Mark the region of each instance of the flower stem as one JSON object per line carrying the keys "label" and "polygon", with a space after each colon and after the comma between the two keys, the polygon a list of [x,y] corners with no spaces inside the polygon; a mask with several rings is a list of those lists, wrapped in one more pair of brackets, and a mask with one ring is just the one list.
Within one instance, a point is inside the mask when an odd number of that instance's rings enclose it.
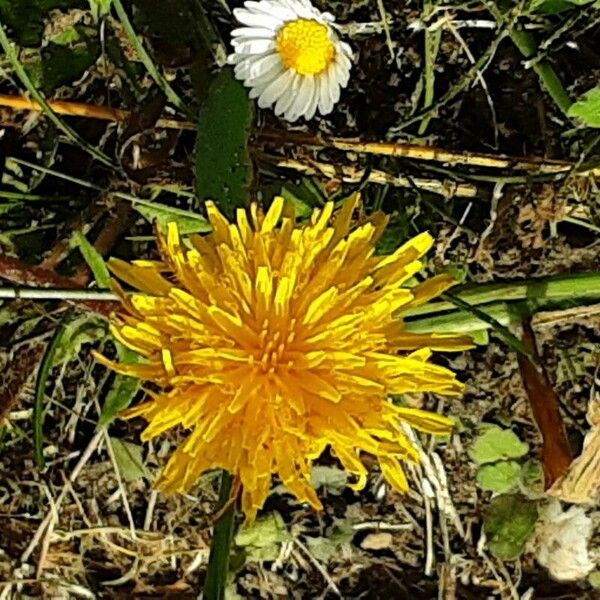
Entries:
{"label": "flower stem", "polygon": [[[221,515],[215,525],[203,595],[204,600],[224,600],[229,566],[235,511],[235,503],[232,502]],[[227,506],[233,484],[233,477],[224,470],[221,477],[218,506],[218,510]]]}

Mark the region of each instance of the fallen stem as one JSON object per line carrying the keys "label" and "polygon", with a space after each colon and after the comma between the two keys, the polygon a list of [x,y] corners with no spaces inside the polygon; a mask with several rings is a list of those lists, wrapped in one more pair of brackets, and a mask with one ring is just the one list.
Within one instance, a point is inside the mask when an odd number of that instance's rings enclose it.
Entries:
{"label": "fallen stem", "polygon": [[[129,111],[107,106],[60,100],[47,100],[46,104],[54,113],[67,116],[88,118],[121,123],[127,122],[133,114]],[[44,108],[39,102],[23,96],[0,94],[0,106],[20,111],[29,110],[27,111],[43,112]],[[158,128],[188,130],[195,130],[196,126],[191,122],[172,119],[158,119],[154,126]]]}
{"label": "fallen stem", "polygon": [[[515,170],[521,170],[531,174],[542,174],[551,175],[570,174],[578,164],[570,161],[532,157],[503,156],[487,153],[461,152],[417,144],[393,142],[363,141],[349,138],[323,137],[299,132],[270,130],[257,131],[257,138],[262,142],[272,141],[284,145],[328,147],[344,151],[442,163],[453,166],[462,165],[474,167]],[[60,100],[44,102],[55,113],[70,116],[77,116],[122,122],[127,121],[132,114],[128,111],[102,106]],[[0,105],[19,110],[29,110],[41,112],[45,109],[40,103],[22,96],[0,95]],[[189,130],[196,130],[196,125],[191,122],[172,119],[159,119],[154,126],[158,128]],[[593,175],[600,175],[600,167],[571,174],[580,176]]]}
{"label": "fallen stem", "polygon": [[403,188],[411,189],[415,188],[440,195],[448,199],[457,197],[468,198],[478,198],[479,189],[474,184],[453,181],[449,179],[441,180],[418,177],[412,178],[392,175],[380,170],[372,169],[368,172],[364,169],[357,168],[352,166],[336,165],[309,160],[303,161],[268,155],[261,155],[264,159],[281,168],[291,169],[307,175],[314,175],[319,174],[332,179],[340,178],[344,183],[360,183],[366,174],[369,182],[381,185],[390,185]]}
{"label": "fallen stem", "polygon": [[88,290],[58,289],[40,288],[36,289],[22,288],[0,288],[0,299],[5,300],[28,300],[47,301],[52,300],[65,301],[104,302],[112,302],[119,301],[118,296],[112,292],[108,291]]}
{"label": "fallen stem", "polygon": [[[297,132],[273,130],[264,130],[257,135],[261,141],[271,141],[282,145],[311,146],[323,148],[330,148],[364,154],[370,154],[444,163],[448,165],[464,165],[472,167],[477,167],[525,171],[529,173],[548,174],[569,174],[575,166],[574,162],[552,159],[544,159],[536,157],[523,157],[505,156],[486,153],[468,152],[460,152],[422,145],[397,142],[376,142],[345,138],[319,136]],[[600,174],[600,169],[593,169],[585,173]]]}
{"label": "fallen stem", "polygon": [[[545,305],[567,301],[571,301],[573,304],[600,299],[600,272],[556,276],[516,282],[483,284],[469,284],[455,289],[453,295],[463,301],[476,306],[484,304],[528,300],[535,301]],[[455,309],[453,303],[448,301],[438,301],[426,304],[407,311],[404,316],[414,317],[422,315],[431,315]]]}

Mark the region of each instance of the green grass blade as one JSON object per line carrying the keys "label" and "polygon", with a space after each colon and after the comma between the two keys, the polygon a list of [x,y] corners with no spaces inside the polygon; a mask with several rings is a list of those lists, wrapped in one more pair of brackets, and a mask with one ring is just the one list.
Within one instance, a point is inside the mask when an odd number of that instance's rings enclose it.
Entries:
{"label": "green grass blade", "polygon": [[[434,102],[435,92],[435,66],[441,42],[442,28],[438,28],[433,31],[426,27],[424,32],[425,40],[424,95],[423,110],[429,109]],[[422,19],[427,20],[433,11],[434,5],[430,0],[426,0],[424,3]],[[428,113],[422,120],[418,132],[420,136],[425,134],[432,116]]]}
{"label": "green grass blade", "polygon": [[57,352],[64,342],[65,334],[67,330],[67,324],[73,315],[73,311],[68,310],[64,315],[55,332],[47,348],[38,372],[35,385],[35,398],[33,415],[34,433],[34,454],[37,465],[41,470],[45,465],[45,460],[43,454],[43,427],[44,415],[45,393],[47,382],[54,363]]}
{"label": "green grass blade", "polygon": [[469,312],[475,317],[481,321],[488,324],[503,341],[510,347],[518,353],[527,357],[531,362],[537,366],[536,358],[533,355],[520,339],[515,336],[508,328],[492,316],[491,316],[483,310],[466,302],[453,294],[447,292],[441,297],[446,298],[456,306],[464,311]]}
{"label": "green grass blade", "polygon": [[93,274],[94,278],[100,289],[110,289],[110,273],[103,258],[100,254],[81,232],[77,231],[71,238],[71,246],[79,249],[83,257]]}

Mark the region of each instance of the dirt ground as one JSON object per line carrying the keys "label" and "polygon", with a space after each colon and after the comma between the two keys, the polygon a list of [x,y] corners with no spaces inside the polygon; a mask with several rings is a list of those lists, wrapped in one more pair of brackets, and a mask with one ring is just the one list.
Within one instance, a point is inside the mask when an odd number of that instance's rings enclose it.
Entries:
{"label": "dirt ground", "polygon": [[[237,533],[230,567],[229,598],[484,599],[591,599],[600,597],[598,465],[561,480],[585,446],[594,449],[600,391],[600,137],[599,130],[563,113],[538,71],[549,67],[573,101],[600,82],[600,5],[573,0],[553,0],[512,3],[375,0],[323,0],[315,4],[333,14],[356,54],[349,85],[332,115],[291,125],[258,108],[248,135],[253,177],[250,193],[266,205],[280,191],[304,208],[361,189],[365,214],[381,209],[390,215],[390,225],[379,251],[390,252],[416,232],[429,230],[437,237],[427,271],[455,273],[467,289],[490,290],[496,322],[485,322],[475,313],[461,313],[479,334],[474,350],[436,357],[467,384],[464,398],[408,397],[403,401],[451,414],[458,426],[448,440],[414,436],[424,462],[409,469],[412,491],[403,497],[388,488],[374,463],[366,490],[353,493],[333,455],[320,458],[314,479],[325,508],[320,514],[296,502],[277,481],[254,530]],[[127,199],[132,196],[182,211],[190,227],[198,226],[194,184],[198,171],[195,121],[228,46],[235,0],[182,0],[118,2],[95,0],[0,0],[0,22],[7,42],[0,57],[0,247],[0,288],[91,289],[94,275],[74,239],[78,231],[105,257],[144,258],[156,256],[152,221],[170,216]],[[105,320],[110,304],[68,303],[58,298],[3,300],[0,309],[0,598],[198,598],[205,578],[217,495],[217,476],[209,473],[188,495],[164,496],[151,483],[184,432],[166,434],[152,443],[141,443],[142,420],[105,419],[107,403],[115,402],[115,376],[92,359],[91,349],[115,353]],[[2,98],[27,94],[28,83],[48,98],[128,110],[122,122],[60,115],[58,124],[45,114],[6,106]],[[542,368],[532,374],[517,342],[527,339]],[[531,34],[536,49],[525,57],[512,34],[514,30]],[[69,328],[58,354],[46,359],[58,327]],[[590,280],[569,279],[559,295],[552,286],[530,285],[584,274]],[[428,158],[414,150],[420,146],[446,151],[445,159]],[[412,152],[381,153],[384,142],[410,146]],[[191,114],[175,106],[167,91],[172,90]],[[120,393],[139,401],[144,392],[120,389]],[[509,445],[492,448],[489,431]],[[512,157],[501,167],[484,157]],[[528,290],[515,301],[518,284]],[[147,62],[134,42],[147,49]]]}

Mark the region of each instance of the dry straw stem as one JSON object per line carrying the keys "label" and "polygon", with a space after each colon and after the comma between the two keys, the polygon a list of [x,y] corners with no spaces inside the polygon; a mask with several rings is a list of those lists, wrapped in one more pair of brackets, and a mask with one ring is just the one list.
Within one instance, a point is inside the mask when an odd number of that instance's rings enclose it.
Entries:
{"label": "dry straw stem", "polygon": [[384,185],[391,185],[397,187],[421,190],[441,195],[447,198],[459,197],[468,198],[474,198],[478,196],[478,190],[475,185],[467,183],[460,183],[449,180],[441,181],[418,177],[405,177],[391,175],[383,171],[374,169],[369,172],[352,166],[336,165],[314,161],[302,161],[267,155],[262,157],[278,167],[291,169],[309,175],[321,174],[331,179],[341,178],[345,183],[360,183],[366,175],[369,182]]}
{"label": "dry straw stem", "polygon": [[[499,169],[521,170],[532,174],[551,175],[570,174],[575,166],[573,162],[533,157],[523,157],[501,156],[487,153],[461,152],[428,146],[397,142],[371,142],[354,139],[331,137],[319,137],[304,133],[279,130],[264,130],[256,134],[261,141],[274,142],[284,145],[323,147],[363,154],[387,156],[432,162],[438,162],[453,166],[460,165]],[[48,107],[56,114],[120,122],[126,122],[131,116],[131,112],[104,106],[59,100],[47,101]],[[24,96],[0,94],[0,105],[15,110],[27,110],[44,112],[41,104]],[[196,125],[190,122],[173,119],[159,119],[156,123],[157,128],[188,130],[196,130]],[[386,183],[403,187],[402,178],[397,178],[382,172],[378,172],[371,181]],[[454,196],[473,197],[465,184],[459,184]],[[600,167],[573,174],[579,176],[595,175],[600,177]],[[434,187],[447,184],[435,182]],[[377,181],[391,177],[392,181]]]}
{"label": "dry straw stem", "polygon": [[[574,167],[574,163],[566,161],[533,157],[516,157],[464,151],[460,152],[422,145],[396,142],[371,142],[354,139],[331,137],[319,137],[308,134],[285,131],[264,131],[259,134],[262,140],[277,142],[281,144],[304,146],[326,147],[363,154],[369,154],[443,163],[451,166],[462,165],[474,167],[519,170],[535,174],[553,175],[558,174],[569,174]],[[600,175],[600,169],[594,169],[577,175],[587,174]]]}
{"label": "dry straw stem", "polygon": [[[103,120],[114,122],[127,122],[131,116],[131,112],[106,106],[102,106],[84,103],[58,100],[47,101],[48,106],[57,114]],[[12,109],[22,111],[27,110],[39,112],[43,111],[41,104],[36,101],[24,96],[20,96],[0,94],[0,105]],[[156,128],[195,130],[195,125],[189,122],[172,119],[159,119],[156,124]]]}

